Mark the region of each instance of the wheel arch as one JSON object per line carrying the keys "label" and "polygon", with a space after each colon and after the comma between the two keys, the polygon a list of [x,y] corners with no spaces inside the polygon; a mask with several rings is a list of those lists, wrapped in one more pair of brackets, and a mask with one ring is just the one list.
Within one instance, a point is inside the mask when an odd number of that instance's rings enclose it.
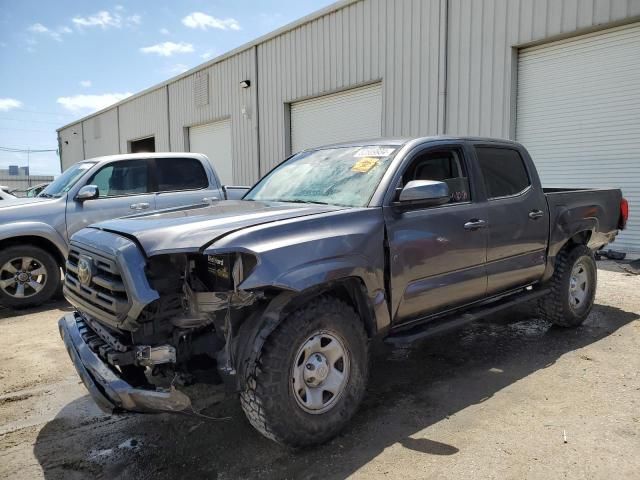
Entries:
{"label": "wheel arch", "polygon": [[346,303],[353,308],[361,320],[369,339],[378,332],[374,308],[366,290],[364,282],[359,277],[347,277],[309,288],[300,292],[285,290],[275,292],[275,296],[261,308],[255,310],[240,327],[232,344],[231,357],[235,359],[235,363],[237,374],[237,389],[242,390],[245,384],[247,367],[256,361],[267,339],[276,329],[287,315],[315,299],[325,296],[332,296]]}
{"label": "wheel arch", "polygon": [[60,267],[64,267],[65,258],[65,254],[56,243],[46,237],[32,234],[33,235],[24,235],[0,239],[0,250],[15,246],[31,245],[42,249],[52,254],[57,263]]}

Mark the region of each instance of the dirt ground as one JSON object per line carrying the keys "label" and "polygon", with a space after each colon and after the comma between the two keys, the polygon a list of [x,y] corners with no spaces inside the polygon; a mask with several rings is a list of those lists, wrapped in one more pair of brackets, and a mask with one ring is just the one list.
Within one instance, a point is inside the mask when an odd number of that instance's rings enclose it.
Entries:
{"label": "dirt ground", "polygon": [[58,334],[56,321],[68,308],[63,302],[30,312],[0,311],[0,478],[192,478],[328,478],[495,479],[604,479],[639,478],[640,464],[640,276],[625,272],[611,262],[600,262],[597,304],[585,325],[575,330],[558,329],[536,318],[533,308],[522,308],[427,341],[412,348],[395,350],[375,345],[369,391],[360,412],[342,435],[322,447],[296,453],[270,442],[253,431],[233,398],[205,411],[208,415],[231,416],[231,420],[218,422],[178,415],[144,415],[108,416],[101,413],[88,396],[68,358]]}

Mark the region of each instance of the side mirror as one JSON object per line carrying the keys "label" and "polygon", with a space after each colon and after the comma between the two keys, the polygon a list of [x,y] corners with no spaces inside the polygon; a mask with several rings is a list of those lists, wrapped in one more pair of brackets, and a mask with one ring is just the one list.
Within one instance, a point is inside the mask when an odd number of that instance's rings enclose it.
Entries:
{"label": "side mirror", "polygon": [[427,180],[414,180],[407,183],[402,190],[399,196],[399,201],[395,203],[400,206],[408,206],[412,205],[427,206],[432,206],[441,205],[449,202],[450,198],[448,185],[444,182]]}
{"label": "side mirror", "polygon": [[84,185],[78,192],[75,197],[75,200],[82,202],[88,200],[95,199],[99,197],[99,188],[95,185]]}

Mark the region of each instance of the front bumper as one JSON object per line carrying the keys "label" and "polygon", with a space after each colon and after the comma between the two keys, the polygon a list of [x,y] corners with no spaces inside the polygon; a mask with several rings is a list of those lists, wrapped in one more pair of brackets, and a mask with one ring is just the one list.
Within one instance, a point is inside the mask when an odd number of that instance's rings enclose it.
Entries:
{"label": "front bumper", "polygon": [[164,391],[142,389],[133,387],[119,376],[117,370],[106,363],[92,350],[83,338],[78,326],[79,313],[73,312],[64,315],[59,321],[59,329],[66,348],[76,369],[84,384],[95,401],[101,409],[108,413],[115,413],[125,411],[146,413],[155,412],[180,412],[191,409],[191,402],[188,396],[173,388]]}

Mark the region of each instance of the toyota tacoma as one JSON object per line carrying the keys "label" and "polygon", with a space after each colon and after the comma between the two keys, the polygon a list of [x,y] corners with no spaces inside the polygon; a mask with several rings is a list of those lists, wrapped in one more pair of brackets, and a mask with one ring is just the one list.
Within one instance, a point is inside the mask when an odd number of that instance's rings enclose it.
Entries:
{"label": "toyota tacoma", "polygon": [[241,199],[168,210],[103,222],[81,230],[71,238],[63,292],[76,309],[59,320],[60,333],[77,371],[97,403],[108,412],[196,412],[189,389],[198,383],[212,392],[236,393],[251,424],[264,435],[287,446],[300,447],[321,443],[336,435],[355,413],[366,391],[369,361],[368,344],[374,336],[396,345],[408,344],[525,301],[537,301],[541,318],[563,327],[580,326],[592,308],[596,287],[594,251],[613,241],[628,219],[628,206],[619,189],[543,189],[532,159],[522,145],[509,141],[475,138],[434,137],[356,142],[306,150],[277,165]]}

